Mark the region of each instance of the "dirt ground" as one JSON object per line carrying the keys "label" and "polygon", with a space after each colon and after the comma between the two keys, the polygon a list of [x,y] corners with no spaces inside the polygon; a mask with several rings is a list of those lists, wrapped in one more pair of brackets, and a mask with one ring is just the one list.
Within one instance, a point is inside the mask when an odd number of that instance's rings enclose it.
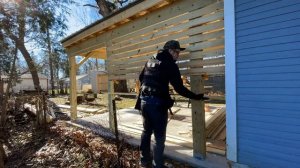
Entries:
{"label": "dirt ground", "polygon": [[[82,130],[69,126],[65,122],[66,120],[70,120],[68,116],[61,113],[57,114],[58,120],[48,125],[46,131],[36,130],[33,120],[25,116],[22,122],[15,122],[14,120],[15,116],[10,116],[10,143],[12,147],[9,149],[5,148],[8,155],[8,162],[6,165],[7,168],[15,168],[26,167],[30,168],[53,167],[68,167],[72,168],[85,167],[85,168],[100,167],[106,168],[111,167],[119,167],[130,168],[139,167],[139,151],[137,147],[133,147],[123,142],[120,142],[121,149],[119,150],[120,158],[117,157],[118,153],[116,146],[115,140],[103,138],[88,131]],[[176,161],[167,159],[166,162],[173,167],[190,167],[190,166]]]}

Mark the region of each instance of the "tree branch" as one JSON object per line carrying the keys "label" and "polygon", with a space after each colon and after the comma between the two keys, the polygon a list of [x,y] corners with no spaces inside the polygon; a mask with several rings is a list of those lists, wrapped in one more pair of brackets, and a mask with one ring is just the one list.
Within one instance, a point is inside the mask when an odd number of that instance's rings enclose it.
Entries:
{"label": "tree branch", "polygon": [[86,4],[82,6],[87,6],[99,9],[99,7],[94,5],[89,4]]}

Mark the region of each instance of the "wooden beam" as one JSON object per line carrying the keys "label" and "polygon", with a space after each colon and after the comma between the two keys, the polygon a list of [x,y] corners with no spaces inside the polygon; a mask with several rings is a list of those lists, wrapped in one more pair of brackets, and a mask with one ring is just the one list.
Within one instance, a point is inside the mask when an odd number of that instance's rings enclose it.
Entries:
{"label": "wooden beam", "polygon": [[108,80],[108,103],[109,119],[109,126],[112,131],[114,127],[113,109],[113,104],[112,100],[113,102],[114,92],[114,82],[112,80]]}
{"label": "wooden beam", "polygon": [[[126,60],[118,61],[120,60],[112,60],[110,65],[108,69],[109,69],[109,71],[116,69],[125,68],[132,68],[136,66],[139,66],[144,65],[147,57],[141,57],[142,59],[138,59],[139,57],[134,58],[126,57]],[[220,31],[219,31],[211,33],[198,35],[188,38],[192,40],[189,41],[189,40],[184,41],[183,43],[189,43],[187,42],[193,43],[201,41],[199,40],[203,41],[214,38],[223,38],[224,31],[222,30]],[[180,56],[180,60],[188,60],[192,58],[190,57],[187,59],[181,58]],[[209,43],[207,44],[212,44],[212,41],[205,41]],[[220,43],[217,43],[217,45],[220,45]],[[197,43],[199,47],[199,45],[200,43]],[[212,63],[208,64],[211,65],[212,65]],[[203,44],[205,45],[205,43],[201,43]],[[207,47],[211,47],[213,46],[209,46]],[[220,41],[223,42],[223,40]],[[216,56],[218,55],[213,55]],[[140,61],[135,61],[138,60]],[[158,42],[157,40],[156,42]],[[205,66],[204,64],[203,66]]]}
{"label": "wooden beam", "polygon": [[[153,43],[150,40],[150,43],[154,44],[164,43],[166,41],[165,38],[166,35],[170,36],[170,33],[174,33],[175,34],[177,33],[181,34],[180,30],[181,31],[189,28],[192,26],[199,25],[197,24],[209,22],[222,18],[223,18],[223,12],[219,12],[214,14],[196,19],[189,22],[172,27],[156,32],[152,34],[150,39],[156,39],[154,40],[158,42]],[[146,43],[147,44],[137,44],[136,47],[131,47],[127,50],[131,50],[132,51],[128,53],[139,53],[138,51],[145,49],[142,47],[147,47],[150,45]],[[108,48],[108,52],[110,52],[110,54],[114,54],[114,57],[119,58],[123,56],[124,54],[124,49],[116,50],[114,50],[110,48]],[[187,35],[191,35],[193,34],[188,34],[184,32],[183,33],[182,35],[179,35],[179,37]],[[201,25],[199,28],[201,29]],[[200,33],[199,31],[196,33]],[[158,38],[161,37],[162,35],[162,38]]]}
{"label": "wooden beam", "polygon": [[[172,6],[170,6],[170,10],[163,10],[158,13],[154,12],[145,16],[147,18],[140,18],[144,21],[136,20],[131,22],[126,24],[127,25],[122,25],[110,31],[93,38],[87,40],[80,43],[69,48],[68,54],[73,55],[81,55],[84,53],[89,52],[98,48],[102,47],[102,44],[106,42],[108,38],[109,39],[113,39],[112,42],[113,46],[107,49],[113,52],[115,44],[119,43],[123,40],[127,40],[129,39],[138,37],[138,39],[131,41],[130,44],[137,44],[142,41],[145,41],[145,39],[157,38],[158,37],[168,35],[173,32],[180,31],[189,27],[194,26],[201,23],[215,20],[217,18],[222,18],[223,16],[217,14],[223,11],[211,15],[213,16],[205,16],[202,18],[194,19],[187,23],[176,26],[172,28],[156,32],[161,28],[165,28],[164,22],[171,24],[174,24],[174,21],[172,22],[168,20],[161,23],[155,24],[145,28],[140,27],[145,25],[145,24],[149,24],[149,18],[156,17],[158,15],[162,16],[159,18],[160,20],[166,15],[160,15],[160,13],[164,13],[169,15],[177,16],[173,13],[182,12],[187,11],[197,7],[206,5],[215,1],[204,1],[206,2],[199,1],[188,4],[192,6],[187,6],[185,2],[185,8],[188,8],[184,10],[181,3],[184,3],[180,1],[181,2],[174,5],[172,10],[171,10]],[[208,11],[212,11],[221,7],[220,2],[216,2],[216,3],[199,10],[203,14]],[[144,38],[139,36],[134,35],[136,31],[140,35],[144,35],[140,33],[151,33]],[[173,11],[176,6],[180,7],[180,11]],[[192,18],[190,13],[188,19]],[[192,36],[192,32],[187,34]],[[140,23],[145,23],[143,22],[148,21],[144,24],[139,24]],[[155,32],[151,32],[150,30],[155,30]],[[121,47],[125,45],[121,43]],[[126,46],[127,41],[124,41]],[[201,26],[198,28],[202,29]],[[196,32],[199,33],[200,30]],[[144,40],[140,39],[143,38]],[[138,40],[138,42],[135,41]]]}
{"label": "wooden beam", "polygon": [[[124,52],[136,49],[137,48],[141,48],[155,44],[165,42],[169,40],[170,40],[170,36],[172,36],[172,39],[179,39],[180,37],[180,43],[182,44],[191,43],[195,43],[200,41],[204,41],[209,39],[222,37],[224,36],[224,32],[222,29],[218,29],[214,32],[210,33],[202,34],[199,35],[199,33],[203,33],[203,29],[202,27],[204,26],[198,26],[200,27],[196,27],[196,29],[200,29],[199,30],[197,33],[197,35],[190,34],[189,32],[194,32],[194,28],[189,30],[176,33],[177,34],[167,35],[161,36],[157,38],[148,38],[150,39],[142,38],[138,40],[140,41],[130,42],[133,44],[134,42],[134,45],[132,45],[120,48],[121,49],[116,49],[112,52],[115,54]],[[207,29],[210,30],[215,30],[213,29]]]}
{"label": "wooden beam", "polygon": [[91,53],[90,51],[87,55],[87,56],[84,57],[77,65],[78,68],[91,57]]}
{"label": "wooden beam", "polygon": [[107,59],[106,50],[105,48],[103,51],[99,50],[92,51],[90,59],[91,58],[103,59],[106,60]]}
{"label": "wooden beam", "polygon": [[[109,120],[109,126],[112,131],[114,130],[114,123],[113,106],[113,102],[114,96],[113,98],[114,94],[113,96],[114,90],[114,81],[109,79],[110,73],[108,73],[108,90],[107,88],[108,94],[108,104]],[[111,42],[110,41],[106,43],[106,46],[109,47],[111,46]],[[109,58],[110,56],[108,52],[106,50],[107,57]],[[110,60],[108,58],[107,63],[108,66],[110,61]]]}
{"label": "wooden beam", "polygon": [[77,88],[76,75],[77,67],[76,63],[75,56],[71,56],[69,57],[70,67],[70,85],[71,87],[70,92],[70,96],[71,114],[71,118],[72,120],[76,120],[77,116]]}
{"label": "wooden beam", "polygon": [[[192,107],[192,115],[193,143],[193,157],[201,159],[205,159],[206,155],[206,146],[205,121],[205,117],[204,102],[202,101],[197,100],[193,100],[191,101]],[[196,76],[191,76],[191,90],[195,93],[204,93],[204,85],[200,75]]]}
{"label": "wooden beam", "polygon": [[110,93],[108,94],[117,95],[137,95],[137,93],[133,93],[119,92],[112,92],[114,93]]}
{"label": "wooden beam", "polygon": [[69,55],[83,55],[94,50],[96,50],[100,48],[107,47],[105,46],[106,44],[107,38],[107,34],[102,35],[104,36],[98,36],[85,41],[71,47],[69,47],[67,51]]}
{"label": "wooden beam", "polygon": [[164,1],[162,0],[152,0],[150,1],[144,1],[112,17],[86,30],[79,33],[75,36],[68,40],[64,42],[63,41],[63,46],[66,47],[77,41],[78,41],[83,38],[93,34],[104,29],[109,27],[123,20],[135,15],[138,12],[146,10],[151,7],[161,3]]}
{"label": "wooden beam", "polygon": [[[166,27],[171,25],[175,22],[176,24],[176,19],[175,19],[172,21],[168,21],[170,18],[177,17],[188,12],[205,6],[216,1],[217,0],[195,0],[183,1],[181,0],[169,5],[168,8],[163,8],[160,10],[151,12],[150,14],[144,16],[129,24],[127,24],[117,29],[112,32],[112,44],[118,43],[122,41],[127,40],[130,38],[135,37],[151,32],[158,30],[160,30],[156,28]],[[165,22],[169,24],[165,25],[165,23],[162,23],[160,22]],[[185,19],[189,19],[186,17],[182,18]]]}

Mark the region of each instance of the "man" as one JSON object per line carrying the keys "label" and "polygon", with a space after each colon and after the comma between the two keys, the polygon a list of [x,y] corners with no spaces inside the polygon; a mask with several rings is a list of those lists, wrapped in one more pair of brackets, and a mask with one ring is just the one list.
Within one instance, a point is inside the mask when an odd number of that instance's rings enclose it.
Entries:
{"label": "man", "polygon": [[168,115],[167,110],[173,106],[173,101],[170,96],[169,91],[169,82],[173,86],[176,92],[181,95],[190,99],[201,100],[208,99],[202,95],[204,94],[196,94],[190,91],[186,88],[183,85],[179,69],[176,63],[180,52],[186,48],[181,48],[179,42],[174,40],[170,40],[164,44],[163,50],[159,50],[157,55],[149,59],[139,77],[141,84],[141,88],[140,95],[135,108],[142,111],[143,123],[144,128],[141,137],[141,142],[140,146],[141,154],[141,166],[146,167],[151,164],[150,146],[152,133],[154,133],[156,143],[153,150],[153,167],[157,168],[164,167],[163,151],[165,147],[166,131]]}

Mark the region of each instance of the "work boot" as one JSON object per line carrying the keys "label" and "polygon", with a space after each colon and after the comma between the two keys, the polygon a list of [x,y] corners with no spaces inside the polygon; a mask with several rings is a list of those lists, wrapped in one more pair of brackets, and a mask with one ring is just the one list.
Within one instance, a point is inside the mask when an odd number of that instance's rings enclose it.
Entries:
{"label": "work boot", "polygon": [[[163,168],[173,168],[173,165],[169,163],[165,163],[162,167]],[[155,167],[154,165],[153,167]]]}
{"label": "work boot", "polygon": [[163,167],[164,168],[173,168],[173,165],[169,163],[165,163]]}

